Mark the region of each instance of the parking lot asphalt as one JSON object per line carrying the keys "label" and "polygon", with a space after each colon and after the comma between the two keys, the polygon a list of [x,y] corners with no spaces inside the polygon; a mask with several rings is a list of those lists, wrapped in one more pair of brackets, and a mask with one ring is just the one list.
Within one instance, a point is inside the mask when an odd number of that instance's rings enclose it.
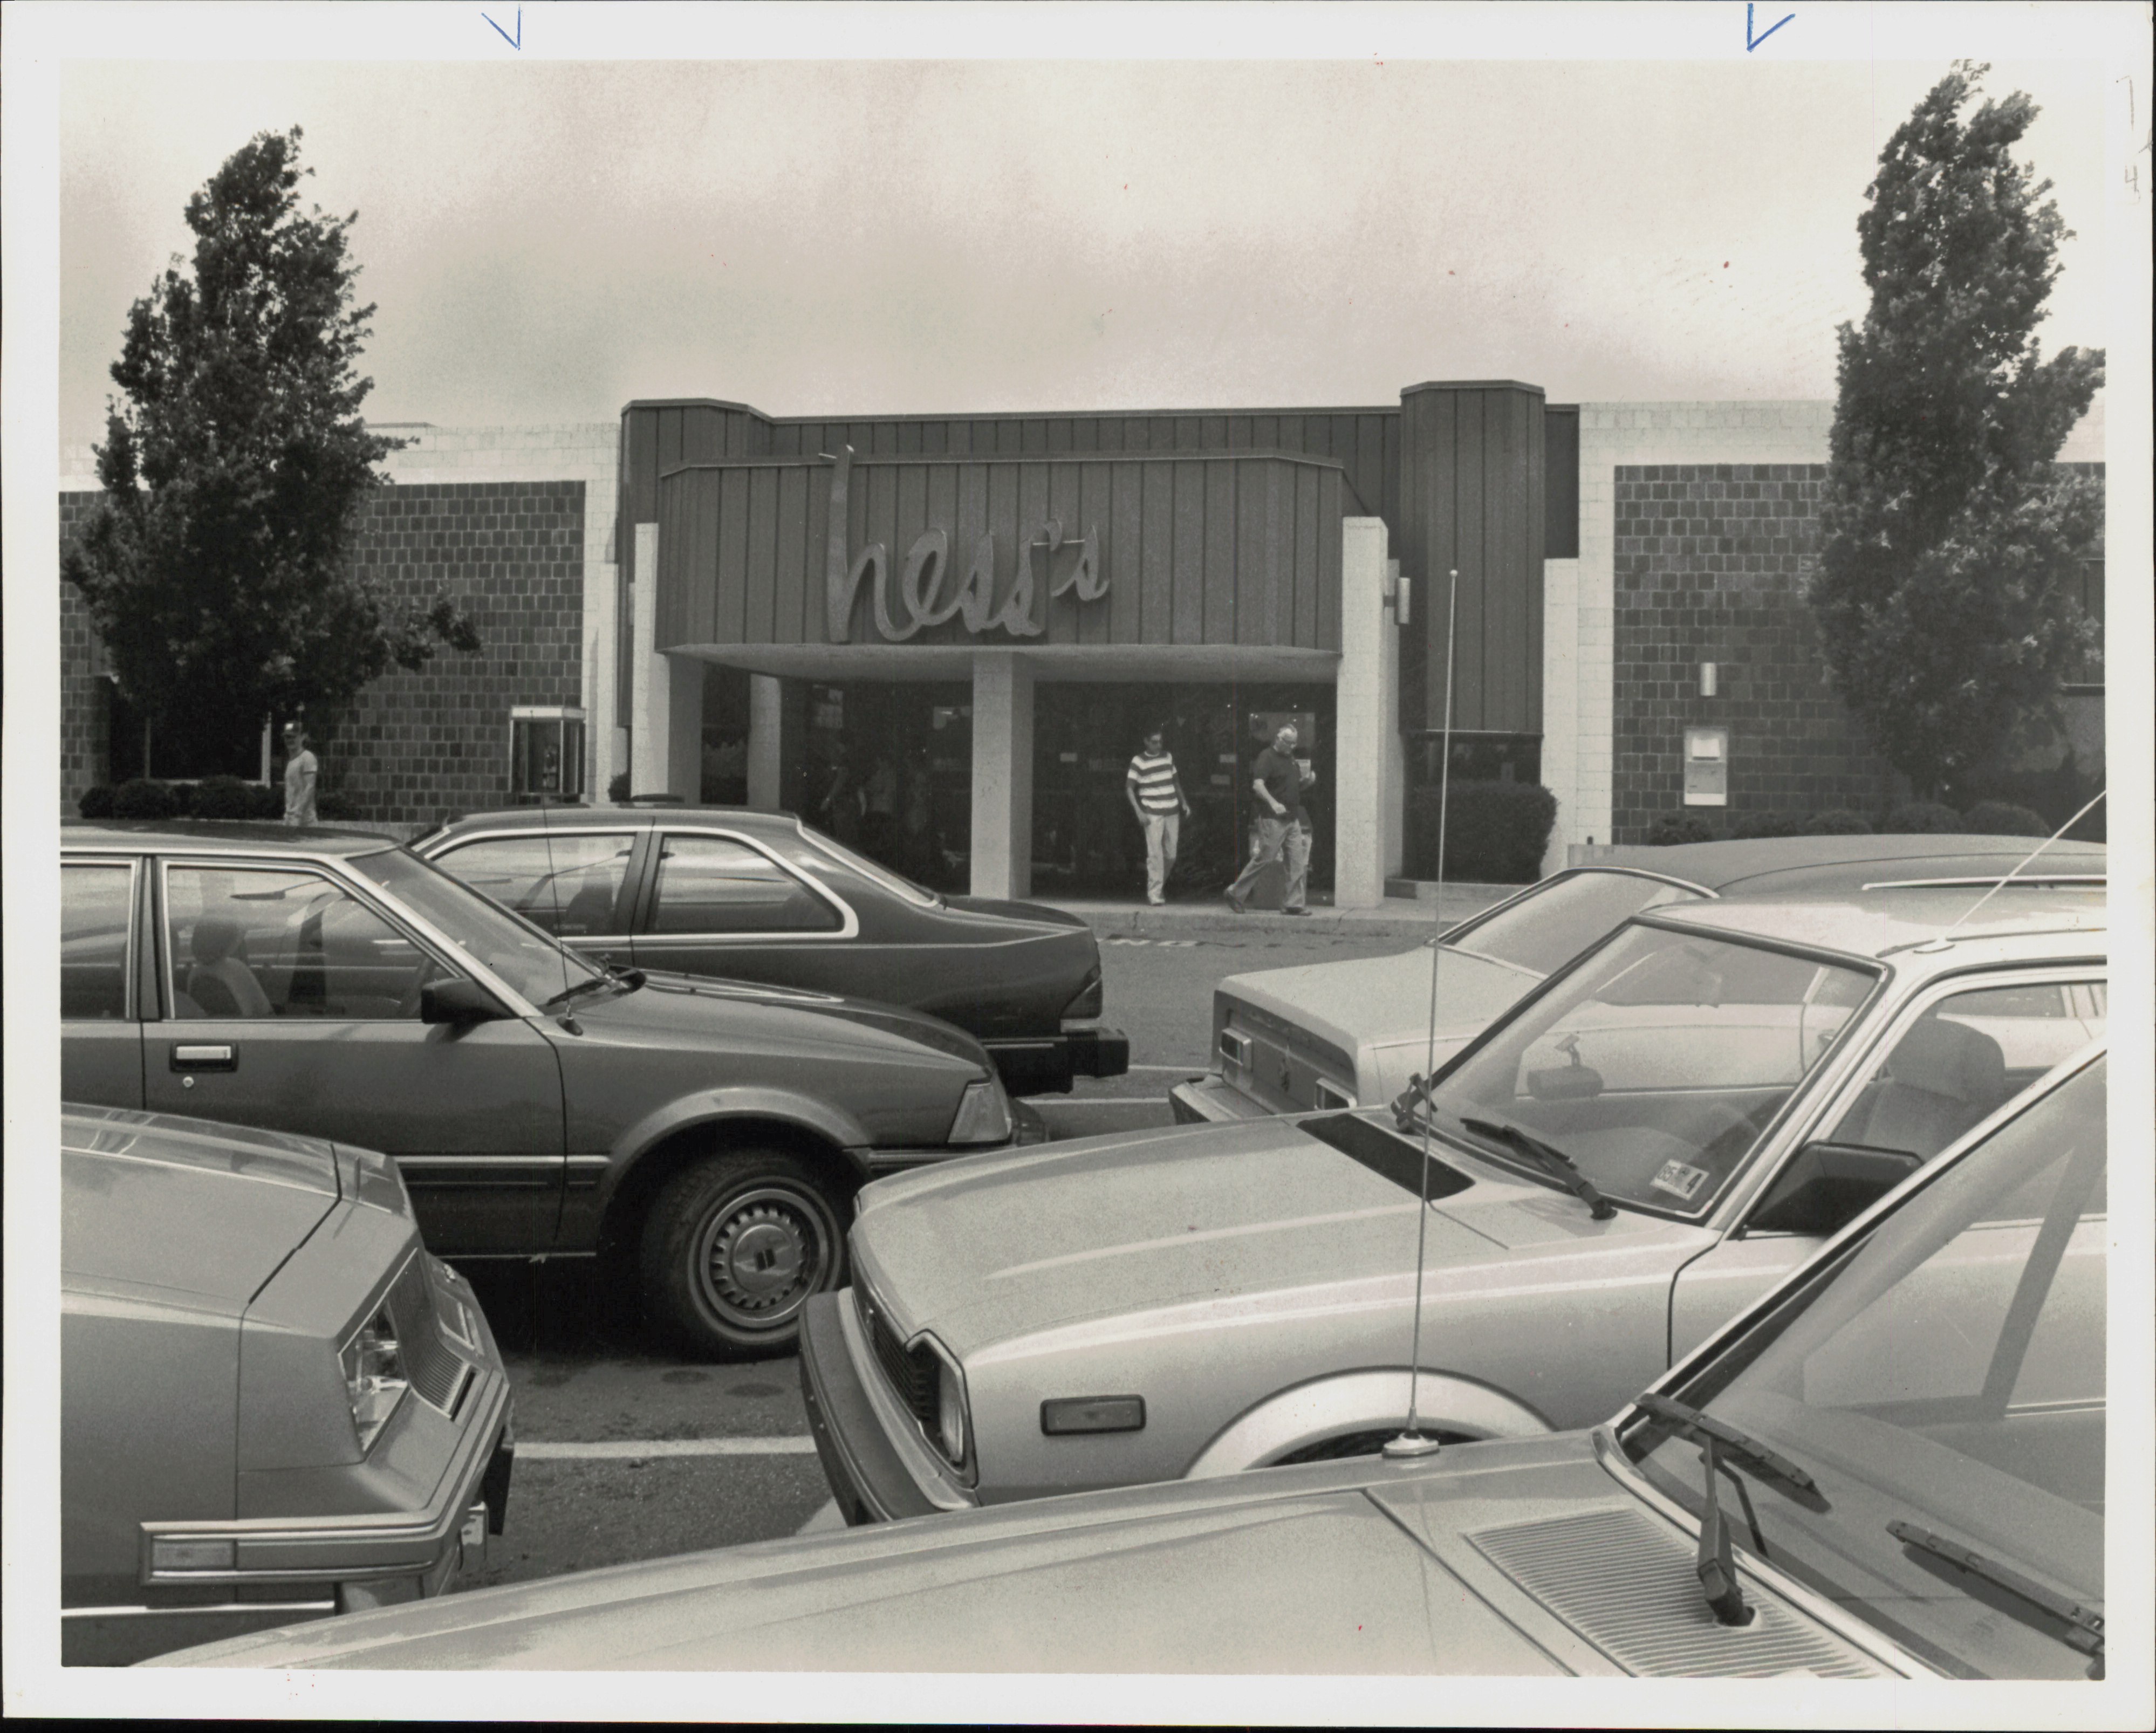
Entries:
{"label": "parking lot asphalt", "polygon": [[[620,1273],[586,1260],[465,1264],[496,1332],[516,1392],[518,1457],[505,1534],[491,1538],[486,1566],[468,1577],[465,1587],[534,1581],[576,1571],[784,1536],[837,1520],[808,1434],[795,1357],[716,1364],[683,1358],[648,1333]],[[1170,1125],[1168,1087],[1206,1069],[1213,990],[1224,977],[1249,971],[1393,953],[1415,943],[1413,935],[1312,928],[1271,916],[1241,925],[1101,931],[1106,1021],[1130,1035],[1133,1069],[1123,1078],[1081,1080],[1070,1095],[1034,1098],[1057,1139]]]}

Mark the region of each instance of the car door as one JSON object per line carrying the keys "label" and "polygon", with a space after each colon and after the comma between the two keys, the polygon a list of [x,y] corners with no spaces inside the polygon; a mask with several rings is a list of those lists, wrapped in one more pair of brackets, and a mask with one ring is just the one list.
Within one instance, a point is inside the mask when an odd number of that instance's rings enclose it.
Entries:
{"label": "car door", "polygon": [[633,960],[629,935],[634,884],[635,829],[524,831],[480,835],[451,844],[430,857],[435,864],[474,889],[529,919],[578,951],[610,965],[628,967]]}
{"label": "car door", "polygon": [[398,1161],[429,1246],[444,1254],[546,1250],[556,1237],[564,1177],[562,1082],[553,1048],[538,1031],[517,1018],[461,1025],[424,1023],[418,1014],[420,984],[459,972],[352,883],[322,864],[236,857],[172,859],[161,863],[157,890],[162,1016],[144,1032],[144,1097],[151,1108],[321,1136],[382,1150]]}
{"label": "car door", "polygon": [[[849,941],[859,932],[859,918],[842,898],[738,833],[669,829],[657,835],[654,859],[633,942],[634,960],[641,967],[844,992]],[[902,1001],[902,993],[877,994]]]}
{"label": "car door", "polygon": [[[1930,1161],[2051,1068],[2102,1033],[2103,981],[2082,971],[2050,970],[1964,977],[1942,985],[1906,1007],[1874,1063],[1860,1067],[1806,1139],[1896,1152],[1915,1159],[1909,1171]],[[1810,1256],[1826,1236],[1739,1227],[1679,1271],[1671,1293],[1671,1351],[1673,1362]],[[1747,1211],[1748,1224],[1767,1215],[1782,1194],[1770,1182]]]}
{"label": "car door", "polygon": [[143,1106],[143,1033],[138,1002],[136,915],[141,874],[140,863],[125,856],[68,859],[61,866],[62,921],[59,995],[62,1041],[61,1098],[66,1101],[134,1109]]}

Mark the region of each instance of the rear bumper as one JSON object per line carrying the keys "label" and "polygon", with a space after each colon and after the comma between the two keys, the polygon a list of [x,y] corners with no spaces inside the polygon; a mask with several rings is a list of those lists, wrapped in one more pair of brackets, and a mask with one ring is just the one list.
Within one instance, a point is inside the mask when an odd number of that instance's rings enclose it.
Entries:
{"label": "rear bumper", "polygon": [[1129,1038],[1120,1030],[1092,1027],[1066,1028],[1057,1034],[986,1039],[983,1043],[996,1064],[1007,1090],[1014,1095],[1070,1092],[1074,1078],[1110,1077],[1125,1074],[1129,1068]]}
{"label": "rear bumper", "polygon": [[955,1506],[949,1493],[939,1503],[905,1463],[879,1418],[877,1409],[849,1350],[850,1292],[812,1297],[803,1312],[798,1355],[804,1402],[819,1461],[842,1515],[852,1525],[926,1515]]}
{"label": "rear bumper", "polygon": [[1175,1085],[1169,1091],[1170,1110],[1178,1124],[1195,1125],[1224,1123],[1273,1116],[1272,1110],[1224,1079],[1216,1073]]}

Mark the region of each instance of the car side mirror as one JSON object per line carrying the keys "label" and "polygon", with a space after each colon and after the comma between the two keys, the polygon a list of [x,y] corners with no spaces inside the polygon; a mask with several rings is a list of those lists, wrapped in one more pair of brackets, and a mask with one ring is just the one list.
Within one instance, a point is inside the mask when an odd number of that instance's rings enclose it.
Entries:
{"label": "car side mirror", "polygon": [[425,983],[420,992],[419,1018],[424,1023],[459,1025],[506,1018],[509,1013],[491,993],[475,982],[461,977],[449,977]]}
{"label": "car side mirror", "polygon": [[1816,1141],[1804,1146],[1788,1164],[1748,1223],[1749,1229],[1825,1236],[1837,1230],[1922,1165],[1922,1157],[1910,1151]]}

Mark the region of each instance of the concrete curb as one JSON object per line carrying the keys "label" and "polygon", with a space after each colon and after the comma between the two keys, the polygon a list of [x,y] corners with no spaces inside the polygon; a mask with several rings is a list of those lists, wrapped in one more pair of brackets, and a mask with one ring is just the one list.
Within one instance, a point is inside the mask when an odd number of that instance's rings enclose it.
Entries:
{"label": "concrete curb", "polygon": [[1520,886],[1446,885],[1442,903],[1389,898],[1381,908],[1342,910],[1314,905],[1306,917],[1289,917],[1279,910],[1255,908],[1240,916],[1223,901],[1151,905],[1088,900],[1034,899],[1081,918],[1100,936],[1170,938],[1219,933],[1316,933],[1357,937],[1424,939],[1516,893]]}

